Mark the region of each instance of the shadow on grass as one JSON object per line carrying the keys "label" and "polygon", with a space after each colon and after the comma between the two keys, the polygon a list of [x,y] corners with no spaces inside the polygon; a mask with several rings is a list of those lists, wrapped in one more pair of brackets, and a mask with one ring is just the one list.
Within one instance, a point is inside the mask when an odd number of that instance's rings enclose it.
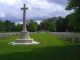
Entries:
{"label": "shadow on grass", "polygon": [[33,51],[29,52],[18,52],[7,54],[0,54],[0,60],[80,60],[80,45],[66,45],[68,46],[60,47],[48,47],[44,48],[34,49]]}

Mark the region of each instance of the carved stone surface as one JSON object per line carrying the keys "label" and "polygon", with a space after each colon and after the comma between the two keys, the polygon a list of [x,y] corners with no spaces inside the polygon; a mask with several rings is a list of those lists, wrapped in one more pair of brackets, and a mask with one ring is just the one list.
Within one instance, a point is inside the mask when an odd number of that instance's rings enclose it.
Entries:
{"label": "carved stone surface", "polygon": [[21,31],[20,34],[20,39],[30,39],[29,34],[29,32],[25,31]]}

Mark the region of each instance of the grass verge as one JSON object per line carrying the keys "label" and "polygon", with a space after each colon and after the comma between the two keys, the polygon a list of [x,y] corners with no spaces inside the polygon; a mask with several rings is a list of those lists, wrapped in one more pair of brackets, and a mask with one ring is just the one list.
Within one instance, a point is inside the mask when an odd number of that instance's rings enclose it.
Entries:
{"label": "grass verge", "polygon": [[40,42],[40,44],[38,45],[29,45],[31,46],[25,45],[18,45],[14,46],[7,43],[9,43],[16,40],[18,37],[19,36],[13,36],[8,38],[0,39],[0,60],[80,60],[80,45],[78,44],[68,44],[65,42],[59,39],[59,37],[57,36],[46,33],[33,33],[29,35],[31,36],[30,37],[34,39],[36,41]]}

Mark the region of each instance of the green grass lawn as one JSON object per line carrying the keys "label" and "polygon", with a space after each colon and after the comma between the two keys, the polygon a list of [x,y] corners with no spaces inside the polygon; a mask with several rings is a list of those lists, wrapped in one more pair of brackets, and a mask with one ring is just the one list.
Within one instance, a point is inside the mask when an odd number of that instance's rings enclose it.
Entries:
{"label": "green grass lawn", "polygon": [[16,40],[18,37],[19,36],[13,36],[8,38],[0,39],[0,60],[80,60],[80,44],[70,44],[61,40],[58,36],[53,35],[46,33],[31,33],[30,36],[32,38],[34,38],[34,40],[40,42],[40,44],[38,45],[18,45],[14,46],[7,43],[9,43]]}

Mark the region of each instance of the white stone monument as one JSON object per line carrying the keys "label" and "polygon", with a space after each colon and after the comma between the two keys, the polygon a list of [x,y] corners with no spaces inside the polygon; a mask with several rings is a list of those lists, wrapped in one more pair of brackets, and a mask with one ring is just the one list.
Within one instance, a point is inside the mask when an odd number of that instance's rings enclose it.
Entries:
{"label": "white stone monument", "polygon": [[27,45],[31,45],[38,44],[40,43],[35,41],[29,37],[29,33],[26,28],[26,10],[29,8],[26,8],[26,4],[25,3],[23,8],[20,9],[23,10],[23,28],[21,32],[20,33],[20,38],[15,41],[16,42],[12,42],[9,44],[16,45],[20,44]]}

